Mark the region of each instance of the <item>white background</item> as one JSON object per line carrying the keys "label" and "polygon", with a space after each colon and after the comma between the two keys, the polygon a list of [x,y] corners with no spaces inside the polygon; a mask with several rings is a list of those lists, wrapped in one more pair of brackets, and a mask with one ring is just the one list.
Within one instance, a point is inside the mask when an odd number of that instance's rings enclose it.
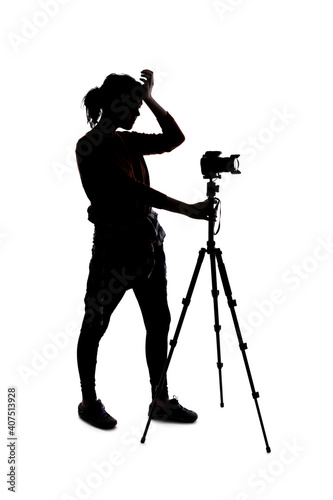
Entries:
{"label": "white background", "polygon": [[[81,499],[184,498],[220,500],[327,498],[332,490],[331,476],[332,422],[331,396],[333,236],[331,150],[332,120],[331,26],[332,12],[329,1],[247,0],[180,0],[58,1],[7,2],[2,17],[2,166],[0,228],[1,284],[1,489],[6,493],[7,456],[6,397],[8,386],[17,386],[17,499]],[[119,424],[109,433],[88,426],[76,416],[81,394],[76,364],[76,347],[91,248],[93,226],[86,219],[88,202],[81,185],[73,154],[76,141],[88,130],[81,100],[89,89],[100,84],[110,72],[127,73],[137,78],[145,67],[155,72],[154,97],[173,115],[186,136],[185,144],[170,154],[147,158],[153,187],[190,204],[205,198],[206,183],[200,173],[200,158],[206,150],[222,150],[224,154],[241,153],[241,175],[222,177],[220,193],[222,204],[222,226],[216,240],[223,253],[244,337],[250,347],[247,352],[272,452],[267,454],[246,374],[223,291],[220,285],[221,335],[225,408],[220,409],[209,265],[206,257],[169,371],[169,388],[182,404],[197,411],[200,419],[191,426],[152,423],[144,446],[139,441],[147,416],[150,393],[144,350],[145,331],[138,307],[130,291],[115,313],[100,348],[97,378],[98,395]],[[167,233],[166,248],[173,335],[200,247],[207,245],[207,223],[160,211],[160,220]],[[159,127],[148,109],[143,109],[135,130],[158,133]]]}

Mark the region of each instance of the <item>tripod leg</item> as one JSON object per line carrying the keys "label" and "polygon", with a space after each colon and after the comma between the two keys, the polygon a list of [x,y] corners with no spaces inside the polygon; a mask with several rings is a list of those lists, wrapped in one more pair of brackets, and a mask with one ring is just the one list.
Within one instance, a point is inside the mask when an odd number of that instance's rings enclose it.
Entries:
{"label": "tripod leg", "polygon": [[216,264],[215,257],[215,250],[210,252],[211,273],[212,283],[212,291],[214,310],[214,321],[215,319],[214,329],[216,334],[217,354],[218,361],[217,362],[217,366],[219,373],[220,400],[220,406],[223,407],[224,405],[223,399],[222,380],[222,371],[223,364],[221,361],[220,335],[221,327],[219,321],[218,298],[219,292],[217,288]]}
{"label": "tripod leg", "polygon": [[174,337],[169,343],[171,347],[158,384],[153,402],[150,410],[148,419],[143,435],[141,439],[141,443],[145,442],[146,437],[152,417],[156,404],[158,398],[162,390],[163,385],[165,381],[168,368],[175,348],[177,343],[180,332],[188,307],[189,306],[194,289],[205,255],[207,249],[201,248],[193,274],[188,290],[186,297],[182,302],[183,303],[183,307],[177,326]]}
{"label": "tripod leg", "polygon": [[225,266],[222,259],[222,253],[220,249],[216,249],[215,252],[219,270],[225,293],[231,313],[240,347],[252,392],[253,399],[254,399],[259,419],[265,442],[266,446],[266,450],[269,454],[271,451],[267,438],[261,414],[258,402],[259,394],[255,389],[249,365],[246,353],[247,345],[243,341],[238,321],[235,310],[236,302],[232,297],[232,293],[226,270]]}

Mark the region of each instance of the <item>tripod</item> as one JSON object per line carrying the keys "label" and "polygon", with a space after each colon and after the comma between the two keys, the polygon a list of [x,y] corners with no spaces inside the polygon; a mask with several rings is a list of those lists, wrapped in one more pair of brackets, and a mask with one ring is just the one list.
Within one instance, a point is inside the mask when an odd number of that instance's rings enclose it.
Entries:
{"label": "tripod", "polygon": [[[209,199],[208,236],[207,248],[201,248],[186,297],[182,302],[183,308],[177,326],[174,337],[169,343],[171,347],[157,387],[155,397],[151,406],[147,423],[141,440],[141,444],[145,442],[146,437],[155,407],[165,381],[167,372],[180,332],[195,286],[205,256],[207,252],[210,257],[211,274],[212,282],[212,292],[214,308],[214,329],[216,334],[217,354],[217,365],[219,377],[220,401],[221,408],[223,407],[222,370],[223,364],[221,360],[220,335],[221,327],[219,323],[218,296],[216,262],[218,267],[224,290],[231,313],[241,351],[256,407],[266,447],[267,454],[271,452],[268,442],[259,406],[258,402],[259,394],[255,389],[246,353],[247,345],[243,341],[235,310],[236,302],[232,297],[232,293],[225,266],[222,259],[222,253],[220,249],[215,247],[214,233],[215,215],[216,211],[214,205],[215,201],[219,201],[215,196],[219,188],[211,177],[207,185],[207,195]],[[220,178],[218,174],[215,175]]]}

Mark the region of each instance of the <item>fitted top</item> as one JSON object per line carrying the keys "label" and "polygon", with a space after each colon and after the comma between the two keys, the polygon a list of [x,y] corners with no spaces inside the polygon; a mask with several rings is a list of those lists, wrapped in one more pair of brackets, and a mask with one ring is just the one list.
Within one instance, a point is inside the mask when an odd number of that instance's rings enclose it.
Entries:
{"label": "fitted top", "polygon": [[121,224],[142,219],[151,212],[151,207],[163,208],[167,195],[150,187],[149,173],[143,155],[158,154],[172,151],[186,139],[171,114],[167,113],[167,115],[158,119],[162,132],[158,134],[152,134],[124,131],[105,134],[96,126],[84,136],[80,138],[76,145],[76,158],[82,184],[90,203],[88,210],[88,218],[92,223]]}

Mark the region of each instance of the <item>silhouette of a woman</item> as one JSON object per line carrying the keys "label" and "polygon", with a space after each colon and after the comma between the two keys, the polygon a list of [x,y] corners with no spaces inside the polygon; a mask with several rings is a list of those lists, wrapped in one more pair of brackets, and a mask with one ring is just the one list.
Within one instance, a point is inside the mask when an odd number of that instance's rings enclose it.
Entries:
{"label": "silhouette of a woman", "polygon": [[[164,232],[152,207],[159,208],[198,219],[208,219],[208,200],[191,205],[176,200],[150,187],[148,170],[143,156],[171,151],[182,143],[185,138],[175,121],[152,97],[153,71],[143,69],[139,82],[127,75],[110,74],[101,86],[90,90],[83,99],[91,130],[77,142],[76,149],[77,162],[83,187],[91,203],[88,209],[88,218],[94,225],[94,238],[85,298],[85,311],[77,349],[77,358],[83,399],[78,408],[79,417],[98,428],[113,428],[117,422],[107,411],[95,392],[95,374],[99,342],[108,327],[111,315],[128,289],[132,289],[140,306],[146,329],[146,356],[153,399],[167,356],[167,339],[170,322],[170,315],[167,300],[167,288],[165,258],[163,247]],[[166,381],[152,418],[193,423],[198,414],[181,406],[176,398],[169,399]],[[160,134],[146,134],[130,132],[139,114],[139,109],[144,102],[155,116],[162,130]],[[118,133],[118,127],[125,130]]]}

